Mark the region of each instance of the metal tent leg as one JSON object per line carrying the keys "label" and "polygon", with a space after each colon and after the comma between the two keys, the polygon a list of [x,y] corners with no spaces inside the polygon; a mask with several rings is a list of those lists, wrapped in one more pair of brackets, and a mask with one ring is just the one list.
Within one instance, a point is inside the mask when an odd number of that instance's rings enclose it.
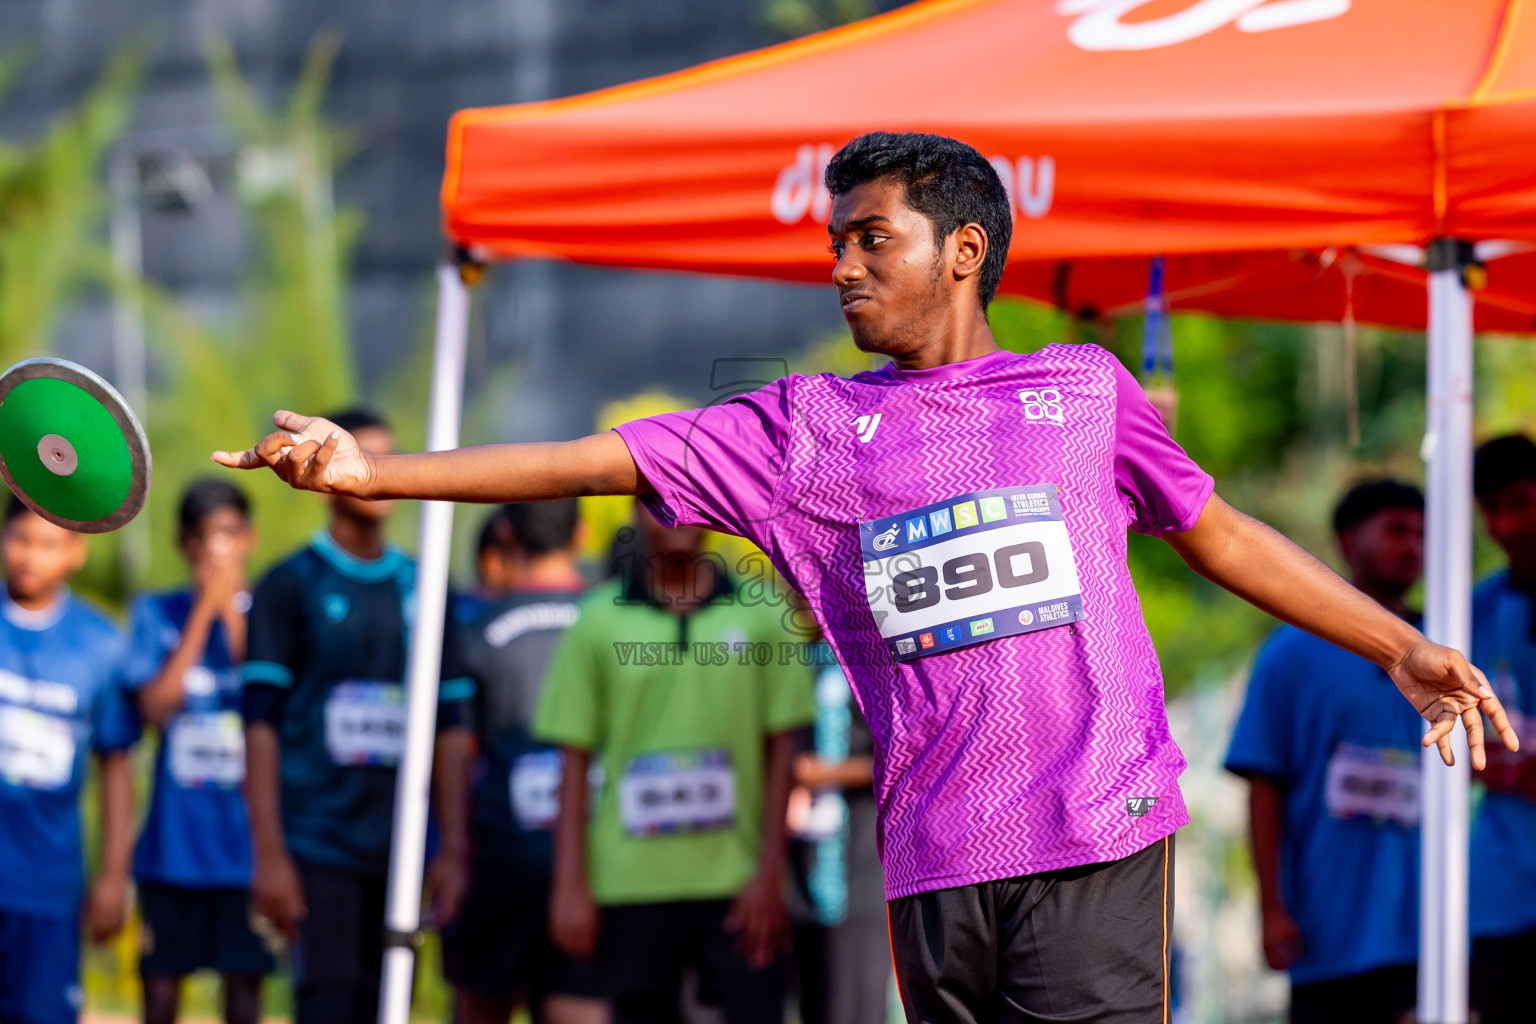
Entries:
{"label": "metal tent leg", "polygon": [[[414,620],[411,630],[407,682],[407,720],[404,752],[397,775],[385,926],[386,940],[379,1017],[380,1024],[408,1024],[422,891],[423,867],[452,532],[453,506],[447,502],[424,502],[422,512]],[[439,290],[427,448],[432,452],[456,447],[459,440],[469,300],[469,294],[456,265],[446,262],[438,268]]]}

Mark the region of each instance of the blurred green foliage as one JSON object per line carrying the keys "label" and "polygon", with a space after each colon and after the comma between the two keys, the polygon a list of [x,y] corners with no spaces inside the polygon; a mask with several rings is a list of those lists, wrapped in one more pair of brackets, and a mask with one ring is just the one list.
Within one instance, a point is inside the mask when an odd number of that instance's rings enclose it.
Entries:
{"label": "blurred green foliage", "polygon": [[761,7],[763,21],[770,27],[788,37],[796,37],[867,18],[878,12],[874,0],[768,0]]}

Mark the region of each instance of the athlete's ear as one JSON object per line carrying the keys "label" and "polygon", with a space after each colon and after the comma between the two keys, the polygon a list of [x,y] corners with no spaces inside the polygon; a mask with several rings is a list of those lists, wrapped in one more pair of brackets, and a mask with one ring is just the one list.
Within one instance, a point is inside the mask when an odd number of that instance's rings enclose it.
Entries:
{"label": "athlete's ear", "polygon": [[988,239],[984,228],[975,222],[964,225],[957,229],[953,237],[956,245],[953,267],[953,273],[958,281],[980,274],[988,247]]}

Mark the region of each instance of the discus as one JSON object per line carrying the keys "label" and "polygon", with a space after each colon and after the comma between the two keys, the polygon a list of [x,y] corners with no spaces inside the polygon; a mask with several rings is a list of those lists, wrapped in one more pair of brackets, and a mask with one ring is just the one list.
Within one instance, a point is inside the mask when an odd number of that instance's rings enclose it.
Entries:
{"label": "discus", "polygon": [[118,529],[133,519],[144,506],[151,485],[152,463],[145,432],[123,397],[99,375],[77,364],[57,358],[36,358],[17,363],[0,376],[0,475],[19,499],[40,517],[71,531],[97,534]]}

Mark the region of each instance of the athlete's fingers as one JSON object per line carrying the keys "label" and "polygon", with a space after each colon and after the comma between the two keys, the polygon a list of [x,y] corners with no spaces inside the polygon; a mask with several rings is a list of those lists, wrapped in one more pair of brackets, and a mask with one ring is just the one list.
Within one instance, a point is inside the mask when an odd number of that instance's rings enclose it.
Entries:
{"label": "athlete's fingers", "polygon": [[315,418],[302,415],[289,410],[278,410],[273,414],[272,422],[278,429],[297,433],[302,433]]}
{"label": "athlete's fingers", "polygon": [[1461,718],[1466,729],[1472,768],[1480,771],[1486,767],[1485,739],[1481,712],[1476,706],[1462,712]]}
{"label": "athlete's fingers", "polygon": [[1456,722],[1456,714],[1443,706],[1423,738],[1423,746],[1438,745],[1443,762],[1448,766],[1454,765],[1454,756],[1450,747],[1449,736]]}
{"label": "athlete's fingers", "polygon": [[339,431],[332,431],[310,461],[310,473],[315,480],[323,479],[327,468],[339,445],[341,435]]}
{"label": "athlete's fingers", "polygon": [[218,450],[211,453],[212,460],[219,464],[228,468],[239,469],[250,469],[265,468],[266,464],[265,460],[261,458],[253,448],[237,452]]}
{"label": "athlete's fingers", "polygon": [[290,472],[289,482],[294,486],[299,487],[307,486],[308,480],[308,463],[310,459],[321,446],[318,442],[310,440],[294,446],[288,453],[286,457],[286,463]]}

